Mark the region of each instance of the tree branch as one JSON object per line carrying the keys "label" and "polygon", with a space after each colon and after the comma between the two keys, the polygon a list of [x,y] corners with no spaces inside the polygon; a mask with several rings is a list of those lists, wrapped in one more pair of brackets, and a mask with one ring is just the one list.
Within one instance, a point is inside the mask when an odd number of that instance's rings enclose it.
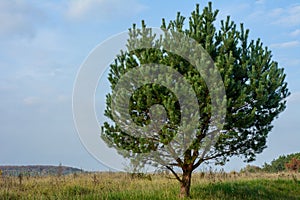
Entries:
{"label": "tree branch", "polygon": [[181,183],[182,183],[182,181],[175,171],[169,166],[164,166],[171,171],[177,180]]}
{"label": "tree branch", "polygon": [[193,151],[192,160],[193,164],[199,155],[199,150],[198,149],[194,149]]}
{"label": "tree branch", "polygon": [[180,167],[181,166],[177,163],[171,163],[167,165],[172,166]]}
{"label": "tree branch", "polygon": [[183,163],[181,159],[178,157],[177,156],[176,152],[175,151],[172,147],[172,146],[168,144],[166,147],[168,148],[170,154],[171,154],[178,164],[179,167],[182,167]]}

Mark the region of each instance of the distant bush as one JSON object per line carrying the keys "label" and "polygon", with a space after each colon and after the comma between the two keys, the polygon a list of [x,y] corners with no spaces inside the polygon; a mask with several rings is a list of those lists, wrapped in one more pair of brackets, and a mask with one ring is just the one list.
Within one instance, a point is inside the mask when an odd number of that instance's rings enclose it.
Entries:
{"label": "distant bush", "polygon": [[251,173],[256,173],[261,171],[263,170],[259,167],[254,165],[247,165],[245,168],[241,169],[241,172],[244,173],[246,172]]}
{"label": "distant bush", "polygon": [[300,172],[300,160],[294,157],[294,158],[291,159],[290,162],[285,164],[286,169],[290,171],[299,172]]}
{"label": "distant bush", "polygon": [[142,179],[151,181],[152,179],[150,174],[140,173],[130,173],[131,180],[132,179]]}
{"label": "distant bush", "polygon": [[[300,160],[300,153],[296,153],[294,154],[290,154],[285,156],[285,155],[280,156],[276,159],[275,159],[269,164],[265,163],[262,168],[263,171],[268,172],[279,172],[287,170],[290,170],[290,165],[287,163],[290,163],[292,159],[295,159]],[[299,172],[299,167],[298,170]]]}

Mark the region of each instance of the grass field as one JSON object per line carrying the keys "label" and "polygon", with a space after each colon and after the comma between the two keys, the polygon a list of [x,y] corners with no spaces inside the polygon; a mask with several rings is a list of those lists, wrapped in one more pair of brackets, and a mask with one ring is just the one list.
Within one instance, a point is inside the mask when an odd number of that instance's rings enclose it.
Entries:
{"label": "grass field", "polygon": [[[151,181],[149,178],[132,178],[129,174],[123,173],[107,173],[89,173],[77,174],[59,177],[55,176],[43,177],[22,177],[22,180],[18,177],[4,177],[0,178],[0,199],[27,199],[108,199],[127,199],[137,199],[142,200],[147,199],[151,200],[156,199],[178,199],[179,185],[177,181],[171,178],[172,176],[160,174],[151,175]],[[273,200],[279,199],[286,200],[300,200],[300,174],[295,174],[283,173],[277,174],[247,173],[193,173],[191,193],[193,199],[222,200],[253,199],[262,200],[266,199]]]}

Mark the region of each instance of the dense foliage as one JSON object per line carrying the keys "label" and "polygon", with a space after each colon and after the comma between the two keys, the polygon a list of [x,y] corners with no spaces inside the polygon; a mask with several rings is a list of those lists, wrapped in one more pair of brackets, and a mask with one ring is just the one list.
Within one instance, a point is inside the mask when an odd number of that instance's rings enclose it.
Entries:
{"label": "dense foliage", "polygon": [[[292,159],[300,160],[300,153],[295,153],[291,154],[279,156],[277,159],[272,160],[270,164],[265,163],[262,168],[263,171],[270,172],[279,172],[287,170],[287,166],[286,165],[292,161]],[[300,172],[300,168],[298,168],[299,173]]]}

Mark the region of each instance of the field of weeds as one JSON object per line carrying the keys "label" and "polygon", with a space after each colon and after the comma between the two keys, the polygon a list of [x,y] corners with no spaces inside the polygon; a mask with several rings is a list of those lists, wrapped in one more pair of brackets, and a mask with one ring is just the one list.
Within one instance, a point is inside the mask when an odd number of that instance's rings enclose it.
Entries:
{"label": "field of weeds", "polygon": [[[138,176],[132,176],[132,174],[122,173],[102,172],[104,173],[89,173],[75,174],[64,176],[30,177],[23,176],[15,177],[1,177],[0,182],[0,199],[17,199],[97,199],[152,199],[178,199],[179,188],[179,184],[171,175],[165,174],[145,174]],[[192,199],[218,199],[222,200],[245,199],[271,199],[300,200],[300,174],[286,173],[271,174],[265,173],[241,173],[233,172],[229,173],[221,172],[209,172],[205,173],[193,173],[191,192]]]}

